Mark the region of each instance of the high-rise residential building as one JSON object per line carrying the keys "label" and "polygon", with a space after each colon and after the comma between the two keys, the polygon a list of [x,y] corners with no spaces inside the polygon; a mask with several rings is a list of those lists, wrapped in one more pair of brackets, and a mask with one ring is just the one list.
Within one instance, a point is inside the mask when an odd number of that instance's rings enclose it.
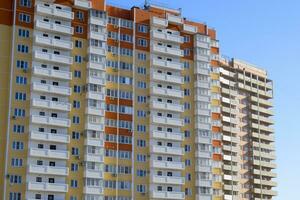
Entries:
{"label": "high-rise residential building", "polygon": [[200,200],[262,200],[271,199],[276,195],[274,178],[275,158],[272,101],[272,82],[265,71],[245,62],[234,59],[229,60],[221,57],[215,30],[202,23],[194,22],[184,18],[179,10],[150,5],[128,9],[107,5],[104,0],[2,0],[0,4],[0,93],[0,162],[0,179],[1,199],[6,200],[137,200],[141,199]]}

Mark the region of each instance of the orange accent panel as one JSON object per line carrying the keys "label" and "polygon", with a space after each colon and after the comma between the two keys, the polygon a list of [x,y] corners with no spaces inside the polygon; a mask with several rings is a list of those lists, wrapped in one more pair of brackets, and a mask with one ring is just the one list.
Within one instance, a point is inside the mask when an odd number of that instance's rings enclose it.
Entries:
{"label": "orange accent panel", "polygon": [[215,47],[211,47],[211,52],[215,54],[219,54],[219,48]]}
{"label": "orange accent panel", "polygon": [[[132,100],[123,99],[119,99],[119,105],[131,106],[133,105]],[[117,98],[111,99],[110,97],[106,97],[106,104],[113,104],[117,105],[118,104],[118,100]]]}
{"label": "orange accent panel", "polygon": [[212,119],[215,120],[219,120],[220,118],[220,113],[212,113]]}
{"label": "orange accent panel", "polygon": [[208,34],[212,39],[216,39],[216,30],[212,29],[208,29]]}
{"label": "orange accent panel", "polygon": [[[73,8],[72,7],[72,12],[73,10],[75,17],[74,15],[74,20],[72,20],[72,24],[71,22],[73,29],[74,27],[74,32],[73,36],[76,37],[85,39],[87,38],[88,28],[88,12],[84,10]],[[84,19],[83,21],[79,20],[76,16],[76,12],[78,11],[83,12],[84,14]],[[75,29],[76,27],[77,26],[81,26],[83,29],[83,33],[76,33]]]}
{"label": "orange accent panel", "polygon": [[132,145],[130,144],[119,144],[119,150],[132,151]]}
{"label": "orange accent panel", "polygon": [[109,16],[121,18],[131,20],[133,17],[131,11],[132,10],[128,10],[112,6],[108,5],[106,6],[106,10]]}
{"label": "orange accent panel", "polygon": [[207,25],[200,23],[190,21],[186,21],[185,19],[184,23],[190,25],[192,25],[198,27],[198,33],[205,35],[207,35],[207,31],[206,31],[207,29]]}
{"label": "orange accent panel", "polygon": [[[116,136],[117,132],[117,128],[115,127],[105,127],[105,133],[108,134],[115,134]],[[118,131],[119,129],[119,135],[130,136],[132,136],[132,132],[128,131],[128,129],[123,129],[119,128]]]}
{"label": "orange accent panel", "polygon": [[[17,15],[16,18],[16,25],[21,26],[28,28],[29,28],[33,29],[34,25],[34,15],[35,14],[31,13],[20,11],[17,10],[16,15]],[[29,23],[19,21],[19,17],[18,17],[20,13],[24,13],[30,15],[31,22]]]}
{"label": "orange accent panel", "polygon": [[221,141],[217,140],[213,140],[212,143],[213,146],[216,147],[221,147],[222,146]]}
{"label": "orange accent panel", "polygon": [[0,10],[0,24],[7,25],[11,26],[13,22],[12,13],[12,11]]}
{"label": "orange accent panel", "polygon": [[132,115],[126,114],[119,114],[119,120],[132,121]]}
{"label": "orange accent panel", "polygon": [[212,132],[217,133],[221,132],[221,128],[220,127],[212,126]]}
{"label": "orange accent panel", "polygon": [[105,118],[112,119],[118,120],[117,119],[117,113],[113,112],[110,112],[106,111],[105,114]]}
{"label": "orange accent panel", "polygon": [[216,161],[222,161],[222,155],[220,154],[215,154],[214,152],[212,159]]}
{"label": "orange accent panel", "polygon": [[211,63],[212,67],[218,67],[219,63],[219,62],[215,60],[211,60]]}
{"label": "orange accent panel", "polygon": [[105,9],[105,0],[90,0],[92,1],[92,5],[93,9],[98,10],[104,11]]}
{"label": "orange accent panel", "polygon": [[130,144],[120,144],[116,145],[118,144],[114,142],[105,142],[105,149],[110,149],[117,150],[117,149],[117,145],[119,147],[118,149],[121,150],[128,151],[132,151],[132,145]]}

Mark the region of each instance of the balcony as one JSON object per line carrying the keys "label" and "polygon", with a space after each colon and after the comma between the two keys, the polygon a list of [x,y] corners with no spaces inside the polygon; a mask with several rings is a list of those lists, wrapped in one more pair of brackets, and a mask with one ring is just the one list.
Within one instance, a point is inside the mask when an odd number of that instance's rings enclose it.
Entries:
{"label": "balcony", "polygon": [[106,34],[104,33],[93,31],[89,31],[88,36],[89,39],[94,39],[104,41],[108,40],[107,39]]}
{"label": "balcony", "polygon": [[46,6],[42,4],[37,4],[36,7],[36,12],[43,15],[59,17],[60,18],[72,20],[74,19],[74,14],[71,10],[61,9],[55,8],[57,7],[53,5],[49,6]]}
{"label": "balcony", "polygon": [[199,66],[198,63],[194,69],[195,74],[200,74],[208,76],[210,75],[210,72],[208,68],[203,68],[205,67]]}
{"label": "balcony", "polygon": [[33,74],[37,76],[47,77],[60,79],[67,80],[71,80],[72,78],[72,73],[68,71],[58,70],[51,69],[47,68],[45,68],[37,66],[33,66]]}
{"label": "balcony", "polygon": [[38,19],[35,22],[35,26],[38,30],[39,29],[46,31],[61,33],[62,34],[73,35],[74,31],[73,27],[65,25],[57,24],[52,22],[48,22]]}
{"label": "balcony", "polygon": [[44,149],[34,148],[30,148],[29,151],[29,155],[33,157],[46,158],[51,159],[49,158],[58,159],[69,159],[69,152],[65,150],[56,150]]}
{"label": "balcony", "polygon": [[177,84],[183,84],[184,80],[183,81],[183,77],[174,75],[162,74],[164,73],[151,72],[151,78],[154,80],[159,81],[172,83]]}
{"label": "balcony", "polygon": [[71,105],[70,103],[62,102],[57,101],[45,100],[35,98],[31,100],[31,105],[34,107],[42,108],[46,109],[50,109],[64,111],[70,111],[71,109]]}
{"label": "balcony", "polygon": [[210,49],[210,45],[209,41],[205,41],[201,40],[198,38],[196,38],[195,42],[195,46],[198,47],[208,49]]}
{"label": "balcony", "polygon": [[71,88],[67,87],[51,85],[49,84],[45,84],[37,82],[33,82],[32,85],[31,89],[34,91],[40,92],[51,93],[55,94],[62,95],[70,96],[71,94]]}
{"label": "balcony", "polygon": [[277,185],[277,183],[273,181],[269,180],[266,180],[254,179],[254,184],[263,185],[269,186],[272,187],[276,187]]}
{"label": "balcony", "polygon": [[85,139],[84,144],[84,145],[88,146],[87,145],[91,146],[102,147],[104,146],[104,141],[102,139],[89,138]]}
{"label": "balcony", "polygon": [[88,153],[84,155],[84,161],[101,163],[102,162],[104,162],[103,155],[99,154],[94,154]]}
{"label": "balcony", "polygon": [[153,66],[162,67],[168,69],[179,70],[183,70],[183,64],[179,62],[171,61],[164,60],[153,57],[150,59],[152,60],[152,64]]}
{"label": "balcony", "polygon": [[84,169],[84,173],[83,177],[92,178],[98,178],[102,179],[103,177],[103,171],[102,169],[100,170]]}
{"label": "balcony", "polygon": [[65,143],[69,143],[70,141],[70,136],[66,134],[60,134],[48,133],[35,131],[31,131],[30,134],[30,138],[33,140],[45,141],[50,142]]}
{"label": "balcony", "polygon": [[167,31],[163,31],[153,30],[151,32],[151,36],[152,38],[165,41],[170,42],[181,43],[179,44],[183,43],[183,37],[178,34],[179,35],[175,34],[167,33]]}
{"label": "balcony", "polygon": [[153,100],[151,102],[151,108],[155,109],[164,110],[172,111],[177,112],[183,112],[184,110],[184,109],[183,105],[182,105],[175,103],[171,103],[161,102]]}
{"label": "balcony", "polygon": [[70,41],[62,39],[57,39],[48,37],[44,37],[40,35],[36,35],[34,38],[36,43],[43,46],[49,46],[51,47],[64,49],[68,50],[72,50],[73,48],[73,43]]}
{"label": "balcony", "polygon": [[194,34],[198,32],[198,28],[195,26],[190,25],[186,24],[183,24],[183,32],[190,34]]}
{"label": "balcony", "polygon": [[177,155],[184,155],[184,151],[183,148],[179,147],[173,147],[163,146],[151,145],[151,152],[154,153],[160,154]]}
{"label": "balcony", "polygon": [[96,84],[101,85],[105,85],[106,81],[105,78],[93,76],[87,76],[86,81],[88,83]]}
{"label": "balcony", "polygon": [[85,127],[86,130],[100,131],[104,131],[104,122],[102,123],[99,122],[99,123],[86,122]]}
{"label": "balcony", "polygon": [[151,89],[151,94],[164,96],[178,98],[183,98],[184,94],[183,95],[183,91],[175,89],[171,89],[163,88],[155,86],[152,86]]}
{"label": "balcony", "polygon": [[152,51],[154,51],[154,53],[163,54],[167,55],[174,56],[182,57],[184,54],[183,55],[183,50],[182,50],[179,48],[174,48],[160,45],[156,44],[153,44],[152,47]]}
{"label": "balcony", "polygon": [[177,185],[181,185],[185,184],[185,178],[181,177],[169,176],[162,176],[152,175],[151,177],[151,181],[152,183],[161,184],[166,184]]}
{"label": "balcony", "polygon": [[28,182],[27,189],[31,191],[35,191],[50,192],[57,192],[64,193],[68,192],[68,184],[57,183],[53,183],[37,182]]}
{"label": "balcony", "polygon": [[196,53],[195,56],[195,58],[193,58],[197,61],[208,62],[210,62],[210,58],[209,55],[201,55],[198,53]]}
{"label": "balcony", "polygon": [[105,62],[101,63],[89,62],[87,64],[87,68],[89,69],[93,69],[105,71],[106,69],[106,68],[105,64],[106,66]]}
{"label": "balcony", "polygon": [[34,58],[39,60],[51,62],[62,64],[70,65],[73,64],[73,58],[70,56],[59,55],[57,54],[52,53],[48,53],[37,50],[35,50],[34,53]]}
{"label": "balcony", "polygon": [[184,126],[184,122],[183,119],[177,118],[162,117],[160,116],[152,116],[152,123],[164,124],[166,125],[177,126],[181,127],[179,126]]}
{"label": "balcony", "polygon": [[171,15],[173,14],[167,14],[167,18],[168,22],[174,24],[178,25],[182,25],[183,23],[183,18],[182,20],[181,16]]}
{"label": "balcony", "polygon": [[104,118],[105,113],[104,109],[95,107],[86,107],[85,112],[85,114],[99,116],[103,116]]}
{"label": "balcony", "polygon": [[87,50],[88,52],[88,54],[95,54],[105,56],[106,54],[106,52],[105,47],[101,48],[102,47],[89,46]]}
{"label": "balcony", "polygon": [[262,194],[266,195],[275,196],[279,194],[275,191],[270,189],[271,190],[265,189],[256,189],[255,187],[254,192],[254,193],[258,194]]}
{"label": "balcony", "polygon": [[276,164],[272,162],[268,162],[264,161],[254,160],[253,162],[253,166],[254,165],[260,166],[268,168],[274,169],[278,166]]}
{"label": "balcony", "polygon": [[183,162],[167,161],[151,160],[151,163],[150,164],[152,168],[168,169],[179,170],[183,170],[185,168],[185,164]]}
{"label": "balcony", "polygon": [[59,166],[51,167],[53,166],[36,165],[30,164],[28,168],[28,172],[30,173],[37,174],[51,175],[60,176],[68,176],[69,172],[69,169],[66,167],[57,167]]}
{"label": "balcony", "polygon": [[92,15],[90,15],[89,20],[90,25],[91,24],[95,24],[101,26],[106,27],[106,23],[107,25],[106,20],[106,19],[98,17],[96,17]]}
{"label": "balcony", "polygon": [[154,130],[152,131],[151,132],[151,136],[152,138],[161,139],[170,140],[179,141],[183,141],[184,139],[184,135],[182,133],[178,132],[179,133],[174,132],[170,132]]}
{"label": "balcony", "polygon": [[105,100],[105,94],[100,92],[88,91],[86,94],[86,98],[89,99],[101,100]]}
{"label": "balcony", "polygon": [[156,17],[152,17],[151,22],[152,26],[164,28],[168,26],[168,21],[165,19]]}
{"label": "balcony", "polygon": [[44,116],[36,115],[31,115],[31,122],[33,123],[54,126],[69,128],[71,124],[71,120],[64,118],[60,118]]}
{"label": "balcony", "polygon": [[96,187],[98,186],[85,186],[83,190],[83,193],[86,194],[90,194],[99,195],[103,194],[103,188],[100,186]]}
{"label": "balcony", "polygon": [[165,191],[151,191],[151,198],[160,199],[169,199],[184,200],[185,198],[185,193],[183,192],[177,192],[173,191],[169,192]]}

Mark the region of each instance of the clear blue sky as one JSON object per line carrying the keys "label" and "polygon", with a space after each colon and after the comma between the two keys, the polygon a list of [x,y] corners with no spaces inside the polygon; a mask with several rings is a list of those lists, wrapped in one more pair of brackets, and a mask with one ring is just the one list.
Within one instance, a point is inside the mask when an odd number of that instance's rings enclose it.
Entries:
{"label": "clear blue sky", "polygon": [[[279,185],[277,189],[279,193],[277,200],[296,200],[299,195],[300,167],[300,130],[297,126],[300,121],[299,115],[300,111],[300,23],[300,0],[160,0],[156,0],[152,3],[162,3],[172,8],[182,8],[184,17],[206,23],[217,30],[217,36],[220,41],[221,49],[222,54],[246,60],[264,68],[269,72],[270,78],[274,80],[275,98],[274,102],[275,106],[277,160],[278,166],[277,172]],[[143,5],[144,0],[107,0],[109,5],[109,3],[129,8],[133,5],[139,6]]]}

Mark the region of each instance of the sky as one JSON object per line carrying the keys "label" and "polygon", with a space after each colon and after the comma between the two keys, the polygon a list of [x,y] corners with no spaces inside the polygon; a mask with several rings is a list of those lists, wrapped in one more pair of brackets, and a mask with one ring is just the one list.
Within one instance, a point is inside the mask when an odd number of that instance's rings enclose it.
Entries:
{"label": "sky", "polygon": [[[300,111],[300,25],[300,0],[160,0],[150,1],[150,3],[160,3],[171,8],[182,8],[183,16],[189,19],[201,22],[205,22],[211,27],[217,29],[217,37],[220,41],[221,54],[245,60],[257,65],[267,70],[270,78],[274,80],[274,101],[276,141],[276,149],[278,169],[276,171],[278,174],[278,186],[276,189],[279,193],[277,200],[295,200],[299,195],[300,167],[300,132],[297,123],[300,123],[300,118],[298,115]],[[107,0],[108,4],[116,5],[128,8],[134,5],[139,6],[143,5],[144,0]]]}

